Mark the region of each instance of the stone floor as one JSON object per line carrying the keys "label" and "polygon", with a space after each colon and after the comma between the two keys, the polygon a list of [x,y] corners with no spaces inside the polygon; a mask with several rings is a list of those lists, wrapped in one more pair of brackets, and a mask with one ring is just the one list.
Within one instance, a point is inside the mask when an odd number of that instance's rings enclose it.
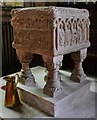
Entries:
{"label": "stone floor", "polygon": [[[77,97],[77,99],[72,99],[72,100],[68,106],[68,108],[65,108],[62,113],[62,110],[60,113],[56,118],[95,118],[96,112],[96,101],[95,101],[97,97],[94,96],[97,96],[97,88],[96,90],[97,83],[95,78],[91,78],[87,77],[88,80],[91,81],[90,87],[82,94]],[[5,118],[54,118],[50,116],[32,107],[27,105],[26,103],[22,102],[22,104],[14,109],[10,109],[5,107],[4,104],[4,99],[5,91],[1,89],[1,87],[5,85],[6,84],[4,80],[1,78],[0,77],[0,117]],[[42,89],[45,83],[46,82],[43,82],[44,75],[46,74],[45,72],[45,68],[39,66],[31,69],[35,77],[36,81],[37,82],[38,82],[41,87]],[[64,81],[65,78],[65,84],[67,84],[68,87],[71,87],[69,85],[73,82],[71,81],[70,81],[69,77],[71,73],[69,72],[60,70],[60,73],[62,81]],[[28,86],[29,90],[33,90],[31,89],[33,88],[29,87]],[[45,107],[44,105],[43,107]]]}

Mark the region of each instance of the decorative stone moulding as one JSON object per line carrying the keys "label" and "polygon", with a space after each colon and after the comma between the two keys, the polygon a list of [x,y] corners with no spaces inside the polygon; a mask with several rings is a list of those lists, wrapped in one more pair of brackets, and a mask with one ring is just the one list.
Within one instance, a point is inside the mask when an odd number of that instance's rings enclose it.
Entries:
{"label": "decorative stone moulding", "polygon": [[71,75],[71,80],[78,82],[85,80],[86,76],[84,73],[82,66],[82,62],[86,57],[87,52],[87,48],[90,46],[89,37],[89,23],[90,25],[89,18],[89,12],[85,9],[68,8],[64,7],[57,7],[51,6],[49,7],[35,7],[23,8],[13,9],[11,12],[12,18],[11,23],[13,27],[14,35],[14,39],[13,46],[16,50],[16,52],[21,64],[22,64],[21,77],[25,80],[25,84],[27,85],[32,84],[32,85],[36,84],[35,79],[29,68],[29,64],[32,58],[34,53],[42,55],[44,62],[44,66],[48,69],[48,73],[46,77],[46,85],[45,85],[43,90],[46,94],[50,96],[55,97],[61,93],[62,93],[63,89],[60,82],[59,69],[62,65],[63,55],[66,54],[71,53],[71,55],[75,63],[75,66],[73,71]]}

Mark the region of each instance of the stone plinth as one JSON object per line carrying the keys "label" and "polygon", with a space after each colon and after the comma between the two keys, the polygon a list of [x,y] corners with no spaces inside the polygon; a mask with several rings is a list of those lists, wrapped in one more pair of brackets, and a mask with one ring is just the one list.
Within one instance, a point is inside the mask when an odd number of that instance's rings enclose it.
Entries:
{"label": "stone plinth", "polygon": [[[97,85],[95,79],[96,78],[88,78],[87,76],[87,80],[83,82],[79,83],[75,83],[75,82],[70,80],[69,75],[70,77],[70,73],[69,72],[60,70],[59,72],[61,77],[61,81],[64,91],[64,96],[59,95],[59,98],[58,96],[54,98],[50,97],[43,93],[43,88],[45,84],[45,82],[42,82],[44,78],[45,74],[46,76],[45,68],[41,67],[37,66],[39,67],[31,68],[31,71],[35,77],[37,84],[36,86],[32,87],[27,86],[19,83],[17,87],[18,87],[19,90],[21,90],[21,96],[19,93],[19,97],[22,99],[21,104],[12,109],[10,109],[4,106],[4,102],[5,96],[4,86],[6,85],[6,81],[2,78],[0,78],[0,117],[5,119],[7,118],[11,119],[16,118],[21,118],[19,119],[26,118],[28,119],[33,118],[50,118],[53,116],[55,116],[57,118],[81,118],[79,119],[86,118],[95,118],[95,116],[97,116],[95,111],[96,105],[95,103],[96,101],[95,97],[97,92],[95,88]],[[15,75],[16,73],[12,74],[11,75],[11,76]],[[55,107],[55,111],[54,113],[53,109]],[[20,74],[20,71],[19,73],[17,74]],[[90,88],[89,86],[90,83]],[[35,108],[38,107],[37,109]],[[33,108],[32,106],[33,104]],[[53,105],[57,105],[55,106]],[[58,115],[57,113],[58,111]],[[89,82],[90,81],[92,82]],[[27,103],[24,103],[25,102]],[[41,106],[43,107],[40,107]],[[47,109],[48,108],[50,109]],[[42,112],[43,111],[45,112]],[[46,114],[47,113],[49,114]]]}
{"label": "stone plinth", "polygon": [[[61,84],[63,88],[63,93],[62,93],[54,98],[50,97],[43,93],[43,87],[45,83],[45,81],[43,82],[42,83],[43,77],[40,76],[45,76],[45,68],[39,67],[38,67],[34,69],[33,70],[35,76],[36,82],[37,80],[37,85],[33,87],[26,86],[19,83],[17,87],[18,87],[18,90],[21,101],[25,103],[33,108],[35,108],[40,111],[44,113],[49,116],[57,117],[61,117],[63,116],[65,117],[64,113],[70,110],[73,108],[71,107],[75,107],[83,96],[84,96],[84,100],[86,95],[87,96],[88,93],[90,88],[90,83],[92,83],[88,80],[83,81],[85,82],[77,83],[73,82],[69,80],[69,74],[63,71],[60,71],[61,79],[62,79]],[[81,116],[82,118],[82,113],[78,113],[80,117]],[[41,72],[39,74],[35,72],[37,71]],[[79,111],[81,110],[80,107],[82,106],[79,106]],[[67,117],[71,117],[73,116],[69,116]],[[74,108],[72,109],[74,110],[75,110]],[[63,76],[65,75],[66,77]]]}
{"label": "stone plinth", "polygon": [[81,81],[86,79],[86,75],[85,75],[82,67],[82,63],[83,61],[86,57],[87,51],[87,47],[91,46],[90,45],[89,38],[89,14],[87,10],[83,9],[70,8],[60,7],[55,7],[51,6],[53,7],[33,7],[29,8],[15,9],[11,11],[12,18],[11,23],[13,27],[14,33],[14,39],[13,46],[16,50],[17,55],[22,65],[21,76],[24,80],[26,85],[28,85],[32,84],[33,87],[35,84],[35,79],[29,68],[29,64],[32,58],[33,54],[38,54],[42,55],[44,61],[44,65],[47,69],[47,75],[45,76],[46,80],[46,83],[43,89],[44,93],[50,96],[55,97],[62,93],[64,91],[60,82],[59,69],[62,65],[63,55],[65,54],[72,53],[72,57],[75,63],[75,66],[71,76],[71,79],[76,82],[81,82]]}

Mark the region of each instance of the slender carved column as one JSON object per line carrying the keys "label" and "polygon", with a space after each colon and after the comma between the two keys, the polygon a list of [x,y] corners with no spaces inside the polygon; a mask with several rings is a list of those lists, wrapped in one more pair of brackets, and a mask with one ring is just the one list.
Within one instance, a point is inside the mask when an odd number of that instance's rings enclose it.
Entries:
{"label": "slender carved column", "polygon": [[43,56],[44,62],[44,64],[48,71],[48,74],[46,78],[47,78],[46,83],[46,85],[44,87],[43,92],[48,95],[52,97],[55,97],[61,93],[62,93],[62,87],[60,82],[59,69],[61,67],[62,63],[63,56],[61,54],[60,56],[52,57],[47,56]]}
{"label": "slender carved column", "polygon": [[83,70],[82,63],[85,58],[86,58],[87,54],[87,48],[85,49],[81,49],[81,50],[77,52],[71,53],[72,59],[74,60],[75,64],[73,71],[71,75],[71,80],[76,82],[80,82],[79,83],[87,78],[86,77],[86,76]]}
{"label": "slender carved column", "polygon": [[24,84],[27,85],[34,85],[35,81],[35,79],[31,72],[30,68],[29,67],[29,63],[31,62],[32,58],[32,54],[31,53],[27,53],[23,51],[19,50],[16,50],[17,56],[19,60],[22,65],[22,67],[20,77],[24,80]]}

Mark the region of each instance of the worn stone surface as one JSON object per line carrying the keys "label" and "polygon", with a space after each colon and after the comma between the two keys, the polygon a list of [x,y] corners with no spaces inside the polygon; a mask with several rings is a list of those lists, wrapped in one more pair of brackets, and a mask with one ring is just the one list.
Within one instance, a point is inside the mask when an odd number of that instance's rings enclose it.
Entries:
{"label": "worn stone surface", "polygon": [[[82,61],[85,59],[81,56],[86,56],[86,48],[90,46],[89,37],[89,14],[87,10],[83,9],[71,8],[61,7],[57,7],[51,6],[53,7],[34,7],[18,9],[13,9],[11,12],[12,18],[11,23],[13,27],[14,33],[14,39],[13,46],[16,50],[17,55],[22,65],[22,70],[26,72],[20,72],[22,73],[21,77],[25,80],[25,85],[27,81],[33,84],[35,83],[34,77],[31,72],[31,75],[27,75],[26,71],[30,71],[29,66],[33,53],[37,54],[41,54],[43,56],[44,64],[47,67],[48,73],[46,77],[46,84],[44,87],[44,93],[48,94],[50,96],[55,97],[63,92],[63,90],[60,81],[59,73],[59,69],[62,64],[63,55],[66,54],[70,53],[75,52],[77,59],[77,55],[80,58],[77,63],[75,59],[74,58],[76,68],[74,68],[71,78],[74,81],[79,82],[82,80],[84,80],[85,76],[84,72],[82,70]],[[24,77],[26,73],[27,77]]]}

